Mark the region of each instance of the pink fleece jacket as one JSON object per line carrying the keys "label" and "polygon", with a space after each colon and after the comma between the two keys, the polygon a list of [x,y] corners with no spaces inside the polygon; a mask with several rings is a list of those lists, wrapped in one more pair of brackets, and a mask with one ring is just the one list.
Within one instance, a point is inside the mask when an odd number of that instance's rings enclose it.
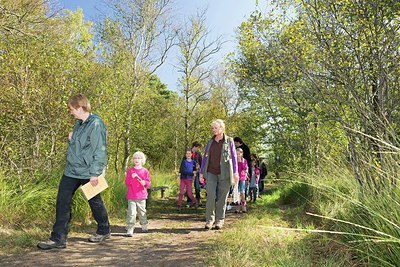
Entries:
{"label": "pink fleece jacket", "polygon": [[[136,169],[135,167],[131,167],[133,168],[128,169],[126,175],[125,183],[127,187],[127,193],[126,198],[129,200],[142,200],[147,199],[148,195],[147,188],[151,187],[150,175],[149,171],[145,168],[143,167],[140,169]],[[143,186],[137,178],[132,178],[132,173],[136,173],[140,178],[141,179],[145,181],[145,185]]]}
{"label": "pink fleece jacket", "polygon": [[241,162],[238,161],[238,169],[239,177],[239,181],[243,181],[247,179],[248,167],[248,165],[246,159],[243,158]]}

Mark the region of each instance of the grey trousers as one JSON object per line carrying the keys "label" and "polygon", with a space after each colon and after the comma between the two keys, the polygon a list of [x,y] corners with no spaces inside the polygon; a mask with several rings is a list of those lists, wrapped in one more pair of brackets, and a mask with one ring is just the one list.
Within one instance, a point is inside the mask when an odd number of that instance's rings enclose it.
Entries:
{"label": "grey trousers", "polygon": [[206,188],[207,195],[206,204],[206,220],[207,224],[211,224],[215,222],[215,223],[222,224],[224,223],[226,207],[226,203],[231,183],[229,177],[221,177],[221,175],[215,175],[209,172],[207,173]]}
{"label": "grey trousers", "polygon": [[147,225],[148,223],[146,213],[146,200],[128,200],[127,222],[128,229],[129,228],[134,228],[134,226],[136,222],[136,217],[138,213],[140,224],[141,225]]}

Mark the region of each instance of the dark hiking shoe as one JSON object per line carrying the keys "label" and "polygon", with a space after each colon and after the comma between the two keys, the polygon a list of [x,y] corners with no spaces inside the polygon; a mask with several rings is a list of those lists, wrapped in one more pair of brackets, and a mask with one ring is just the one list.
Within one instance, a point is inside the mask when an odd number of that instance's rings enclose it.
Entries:
{"label": "dark hiking shoe", "polygon": [[62,249],[66,248],[66,243],[60,242],[56,242],[51,240],[47,240],[49,241],[39,242],[37,245],[38,248],[42,250],[58,249]]}
{"label": "dark hiking shoe", "polygon": [[109,234],[102,235],[98,234],[92,235],[94,236],[89,237],[88,241],[90,242],[97,243],[104,241],[105,239],[109,239],[111,236],[110,232]]}

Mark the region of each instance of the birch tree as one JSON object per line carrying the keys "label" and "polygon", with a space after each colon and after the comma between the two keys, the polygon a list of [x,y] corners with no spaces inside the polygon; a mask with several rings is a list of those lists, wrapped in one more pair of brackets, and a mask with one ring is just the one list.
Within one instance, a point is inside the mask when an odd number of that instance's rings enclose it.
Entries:
{"label": "birch tree", "polygon": [[169,51],[173,45],[176,34],[171,24],[171,0],[120,0],[112,1],[110,7],[113,11],[113,15],[103,21],[100,28],[101,40],[104,49],[103,55],[113,76],[107,89],[108,101],[113,108],[113,114],[110,121],[110,133],[113,139],[111,154],[115,169],[119,172],[118,164],[121,164],[121,170],[125,170],[129,162],[129,158],[132,153],[132,147],[140,148],[140,140],[146,138],[140,135],[140,126],[143,119],[143,109],[150,108],[140,105],[141,98],[148,93],[148,86],[149,78],[164,62]]}
{"label": "birch tree", "polygon": [[184,24],[178,35],[178,41],[179,51],[177,67],[178,71],[181,75],[179,79],[179,83],[183,97],[182,118],[183,116],[184,142],[185,146],[188,146],[191,140],[195,139],[195,135],[198,128],[197,126],[201,117],[197,113],[198,105],[202,102],[206,101],[210,95],[210,88],[208,83],[213,69],[216,66],[212,64],[213,56],[219,52],[223,43],[221,35],[212,40],[210,32],[207,28],[205,21],[206,11],[201,11],[195,16],[189,18],[188,22]]}

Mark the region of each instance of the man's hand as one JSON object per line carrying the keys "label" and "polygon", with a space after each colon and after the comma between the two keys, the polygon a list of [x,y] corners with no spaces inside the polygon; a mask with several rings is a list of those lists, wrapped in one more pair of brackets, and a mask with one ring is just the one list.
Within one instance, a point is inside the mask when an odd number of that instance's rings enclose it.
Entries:
{"label": "man's hand", "polygon": [[90,176],[90,181],[91,185],[95,187],[96,186],[98,185],[98,177],[93,177],[95,176],[91,177]]}

